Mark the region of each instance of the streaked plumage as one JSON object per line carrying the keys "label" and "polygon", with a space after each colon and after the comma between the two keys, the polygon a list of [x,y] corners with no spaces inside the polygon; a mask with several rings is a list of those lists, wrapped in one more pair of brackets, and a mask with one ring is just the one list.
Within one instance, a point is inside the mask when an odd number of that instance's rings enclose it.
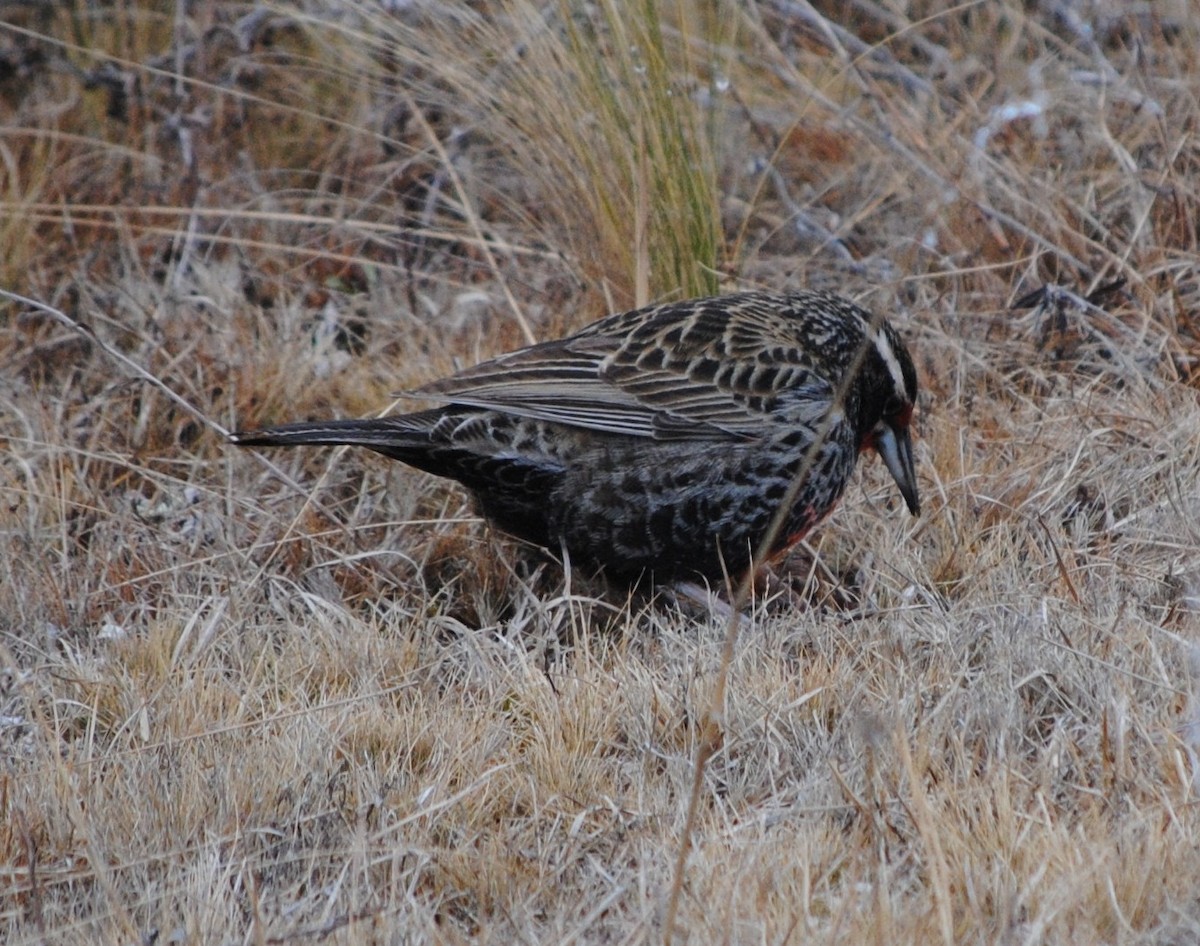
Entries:
{"label": "streaked plumage", "polygon": [[568,337],[515,351],[410,392],[445,405],[397,417],[292,424],[232,435],[239,445],[356,444],[463,484],[476,496],[484,515],[503,530],[557,552],[564,545],[574,564],[602,568],[612,577],[719,581],[748,567],[793,479],[802,471],[802,482],[771,551],[787,549],[832,509],[848,483],[860,451],[872,446],[881,454],[913,514],[920,511],[908,430],[917,390],[915,369],[902,341],[891,326],[845,299],[825,293],[797,291],[783,294],[752,292],[653,306],[607,317]]}

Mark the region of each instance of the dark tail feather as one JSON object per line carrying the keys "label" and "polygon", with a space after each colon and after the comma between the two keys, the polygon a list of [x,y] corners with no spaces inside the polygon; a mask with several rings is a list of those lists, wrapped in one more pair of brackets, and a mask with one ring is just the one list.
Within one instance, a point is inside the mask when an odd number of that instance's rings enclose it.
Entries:
{"label": "dark tail feather", "polygon": [[420,447],[429,443],[427,429],[404,417],[387,418],[335,420],[295,423],[247,431],[239,431],[230,435],[230,441],[240,446],[358,445],[387,453]]}

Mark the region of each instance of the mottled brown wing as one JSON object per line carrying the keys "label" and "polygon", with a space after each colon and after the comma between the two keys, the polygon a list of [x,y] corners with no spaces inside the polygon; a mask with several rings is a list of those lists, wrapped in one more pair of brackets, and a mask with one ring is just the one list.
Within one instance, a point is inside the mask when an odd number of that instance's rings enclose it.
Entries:
{"label": "mottled brown wing", "polygon": [[596,430],[635,436],[653,436],[653,414],[633,396],[602,378],[601,367],[607,354],[617,348],[610,340],[594,338],[583,340],[573,349],[569,339],[545,343],[511,353],[475,366],[448,378],[436,381],[406,393],[416,397],[442,399],[450,402]]}
{"label": "mottled brown wing", "polygon": [[816,374],[796,346],[795,337],[754,310],[710,306],[700,309],[668,305],[612,317],[589,328],[584,334],[519,350],[409,392],[414,396],[433,398],[610,433],[661,439],[743,439],[761,436],[780,400],[804,407],[805,420],[822,416],[834,399],[831,384]]}

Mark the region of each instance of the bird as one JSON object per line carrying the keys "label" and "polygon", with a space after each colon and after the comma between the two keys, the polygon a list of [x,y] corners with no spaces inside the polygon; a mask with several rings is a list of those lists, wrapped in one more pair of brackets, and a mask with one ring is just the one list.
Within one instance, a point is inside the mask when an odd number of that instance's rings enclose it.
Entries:
{"label": "bird", "polygon": [[392,416],[293,423],[233,433],[230,439],[239,446],[356,445],[463,485],[475,498],[482,515],[502,531],[561,555],[575,566],[624,582],[723,583],[765,560],[779,559],[835,507],[851,478],[860,452],[879,454],[913,516],[921,512],[910,430],[918,389],[916,369],[900,334],[885,320],[833,292],[797,289],[783,292],[751,291],[661,303],[607,316],[564,338],[525,347],[404,393],[440,406]]}

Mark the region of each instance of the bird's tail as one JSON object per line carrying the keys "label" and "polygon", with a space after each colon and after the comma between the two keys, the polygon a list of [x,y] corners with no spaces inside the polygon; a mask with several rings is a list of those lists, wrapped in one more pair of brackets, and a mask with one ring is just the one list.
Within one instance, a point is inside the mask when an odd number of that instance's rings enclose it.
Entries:
{"label": "bird's tail", "polygon": [[294,423],[253,430],[236,432],[230,435],[230,441],[240,446],[357,445],[388,453],[407,448],[418,448],[429,441],[427,425],[416,423],[411,419],[418,414],[398,417],[336,420]]}

